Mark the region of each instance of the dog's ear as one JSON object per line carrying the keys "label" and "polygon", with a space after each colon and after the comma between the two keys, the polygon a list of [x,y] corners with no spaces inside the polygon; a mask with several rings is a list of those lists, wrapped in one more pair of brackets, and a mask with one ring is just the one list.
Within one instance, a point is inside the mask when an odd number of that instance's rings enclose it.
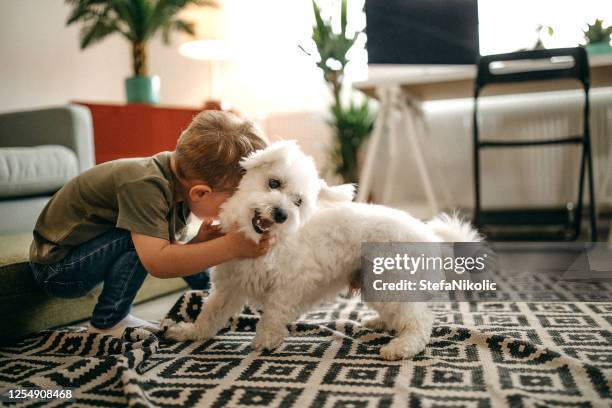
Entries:
{"label": "dog's ear", "polygon": [[320,182],[321,186],[319,194],[319,199],[321,200],[333,202],[339,202],[352,201],[355,195],[355,184],[345,184],[329,187],[325,181],[321,179]]}
{"label": "dog's ear", "polygon": [[241,160],[240,164],[243,169],[247,171],[254,168],[290,160],[291,152],[299,148],[295,140],[282,140],[273,143],[266,148],[255,151],[245,158]]}

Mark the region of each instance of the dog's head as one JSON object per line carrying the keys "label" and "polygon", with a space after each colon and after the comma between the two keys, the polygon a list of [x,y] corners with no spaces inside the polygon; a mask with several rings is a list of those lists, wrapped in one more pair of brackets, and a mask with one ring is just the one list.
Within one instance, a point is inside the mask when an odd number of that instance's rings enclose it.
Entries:
{"label": "dog's head", "polygon": [[269,231],[281,239],[284,235],[296,232],[312,215],[321,201],[335,202],[352,200],[354,193],[354,186],[348,185],[329,187],[319,176],[313,159],[302,152],[295,141],[278,141],[263,149],[257,151],[240,161],[245,173],[234,195],[222,206],[220,217],[223,228],[227,229],[236,224],[245,235],[258,242],[262,233]]}

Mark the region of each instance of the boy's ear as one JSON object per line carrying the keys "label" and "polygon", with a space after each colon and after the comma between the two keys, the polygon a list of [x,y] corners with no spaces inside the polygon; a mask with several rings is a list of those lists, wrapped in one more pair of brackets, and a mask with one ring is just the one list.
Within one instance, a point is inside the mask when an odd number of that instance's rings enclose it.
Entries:
{"label": "boy's ear", "polygon": [[321,200],[332,202],[341,202],[352,201],[355,195],[356,188],[354,184],[344,184],[336,186],[330,187],[325,181],[321,179],[320,182],[321,186],[318,197],[320,201]]}
{"label": "boy's ear", "polygon": [[192,186],[189,190],[188,194],[191,201],[197,201],[202,198],[207,194],[211,193],[212,189],[207,185],[202,184],[199,184]]}
{"label": "boy's ear", "polygon": [[241,160],[240,164],[245,171],[259,167],[269,165],[283,161],[288,162],[291,156],[291,152],[299,148],[295,140],[282,140],[273,143],[267,147],[256,151],[252,153],[247,157]]}

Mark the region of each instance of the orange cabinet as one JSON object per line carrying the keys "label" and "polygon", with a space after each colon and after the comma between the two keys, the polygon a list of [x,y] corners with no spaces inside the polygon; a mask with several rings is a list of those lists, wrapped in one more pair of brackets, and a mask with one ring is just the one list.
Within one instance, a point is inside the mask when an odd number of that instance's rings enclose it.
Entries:
{"label": "orange cabinet", "polygon": [[192,119],[201,110],[194,108],[186,108],[155,106],[140,104],[103,104],[83,102],[72,102],[88,107],[91,111],[93,120],[96,164],[120,158],[149,156],[162,151],[174,149],[178,138],[183,130],[188,126]]}

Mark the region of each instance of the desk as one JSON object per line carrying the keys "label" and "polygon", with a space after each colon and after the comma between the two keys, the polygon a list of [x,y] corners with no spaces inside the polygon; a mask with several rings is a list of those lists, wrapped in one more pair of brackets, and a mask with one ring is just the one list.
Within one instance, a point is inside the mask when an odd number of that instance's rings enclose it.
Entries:
{"label": "desk", "polygon": [[[400,157],[394,149],[398,144],[399,136],[408,137],[412,156],[422,183],[427,202],[429,215],[438,213],[439,205],[419,142],[426,132],[420,106],[421,102],[446,99],[473,98],[476,73],[476,66],[406,66],[374,65],[369,68],[369,80],[357,82],[352,86],[380,100],[379,116],[373,130],[360,178],[358,201],[366,201],[370,195],[375,162],[378,155],[382,137],[387,138],[391,160],[385,162],[387,174],[395,174],[394,170],[400,163],[392,158]],[[580,87],[578,81],[544,81],[519,84],[508,84],[487,88],[485,96],[500,94],[538,92]],[[612,86],[612,55],[590,57],[591,77],[591,88]],[[381,195],[377,200],[386,204],[395,185],[394,177],[386,177]],[[609,168],[609,173],[612,174],[612,159]]]}
{"label": "desk", "polygon": [[[426,66],[386,65],[373,65],[369,67],[367,80],[354,83],[353,86],[371,96],[377,98],[376,89],[399,85],[404,92],[420,101],[462,98],[474,97],[474,80],[476,76],[476,69],[475,65],[451,66]],[[612,54],[593,56],[589,60],[591,71],[591,88],[599,87],[612,86]],[[513,84],[485,93],[489,95],[511,93],[521,93],[547,91],[565,88],[564,83],[560,81],[553,82]],[[568,85],[572,84],[576,87],[576,81],[568,81]]]}

